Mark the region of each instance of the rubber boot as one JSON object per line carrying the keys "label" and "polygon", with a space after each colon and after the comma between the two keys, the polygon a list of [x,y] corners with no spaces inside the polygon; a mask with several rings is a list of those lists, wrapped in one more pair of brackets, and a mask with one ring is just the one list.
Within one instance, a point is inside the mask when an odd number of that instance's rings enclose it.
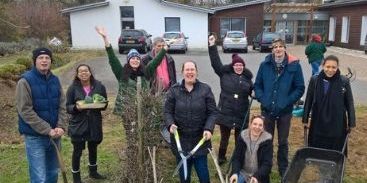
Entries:
{"label": "rubber boot", "polygon": [[83,183],[81,181],[81,177],[79,169],[78,171],[74,171],[72,170],[73,179],[73,183]]}
{"label": "rubber boot", "polygon": [[226,152],[226,149],[220,148],[219,147],[218,160],[218,164],[221,165],[222,165],[227,162],[227,160],[225,156]]}
{"label": "rubber boot", "polygon": [[97,172],[97,165],[89,165],[89,177],[95,179],[106,179],[106,177],[102,175]]}

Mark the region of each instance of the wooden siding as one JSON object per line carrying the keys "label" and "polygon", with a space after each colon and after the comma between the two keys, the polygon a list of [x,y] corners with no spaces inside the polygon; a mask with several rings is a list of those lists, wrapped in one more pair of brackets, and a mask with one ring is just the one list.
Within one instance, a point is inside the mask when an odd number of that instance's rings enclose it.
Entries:
{"label": "wooden siding", "polygon": [[[330,9],[329,14],[330,12],[330,17],[336,17],[335,41],[333,45],[345,48],[363,50],[363,46],[360,45],[361,29],[362,20],[362,16],[367,16],[367,4],[363,4],[365,5],[356,5],[343,7],[335,8]],[[348,43],[341,43],[342,17],[344,16],[348,16],[349,18],[349,35],[348,39],[349,39]]]}
{"label": "wooden siding", "polygon": [[252,44],[252,39],[259,33],[263,30],[263,25],[264,15],[263,4],[255,4],[257,5],[252,5],[224,10],[218,11],[213,15],[212,14],[209,18],[209,31],[217,33],[217,35],[220,35],[220,19],[223,18],[246,18],[246,32],[249,44]]}

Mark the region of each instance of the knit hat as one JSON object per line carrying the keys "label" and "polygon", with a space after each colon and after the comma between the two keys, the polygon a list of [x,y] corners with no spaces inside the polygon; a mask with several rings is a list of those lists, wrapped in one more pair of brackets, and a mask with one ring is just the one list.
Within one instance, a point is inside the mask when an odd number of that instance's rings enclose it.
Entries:
{"label": "knit hat", "polygon": [[129,62],[132,57],[138,57],[141,61],[141,56],[137,50],[135,49],[131,49],[127,55],[127,62]]}
{"label": "knit hat", "polygon": [[312,41],[317,42],[321,42],[321,37],[319,35],[315,34],[316,35],[312,35]]}
{"label": "knit hat", "polygon": [[243,65],[244,66],[245,66],[245,62],[244,61],[239,55],[235,53],[236,54],[232,54],[232,66],[237,63],[242,63]]}
{"label": "knit hat", "polygon": [[35,65],[36,60],[38,56],[44,54],[48,55],[51,59],[52,62],[52,53],[49,49],[45,48],[38,48],[34,50],[33,49],[33,54],[32,58]]}

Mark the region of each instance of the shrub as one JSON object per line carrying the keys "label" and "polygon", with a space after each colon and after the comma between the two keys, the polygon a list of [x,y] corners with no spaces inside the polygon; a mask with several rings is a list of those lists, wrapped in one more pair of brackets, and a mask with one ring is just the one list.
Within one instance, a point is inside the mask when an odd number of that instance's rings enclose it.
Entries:
{"label": "shrub", "polygon": [[54,54],[53,57],[52,64],[52,68],[54,69],[62,66],[68,63],[70,59],[66,59],[69,57],[65,56],[63,57],[60,55]]}
{"label": "shrub", "polygon": [[7,64],[0,67],[0,78],[7,79],[18,79],[21,74],[26,71],[26,67],[25,65],[17,64]]}
{"label": "shrub", "polygon": [[19,58],[16,60],[16,64],[18,64],[26,66],[27,71],[28,70],[32,68],[33,63],[32,59],[24,57],[20,57],[22,58]]}
{"label": "shrub", "polygon": [[0,42],[0,55],[4,55],[13,54],[18,52],[22,50],[19,44],[14,42]]}
{"label": "shrub", "polygon": [[60,45],[55,46],[57,45],[49,45],[50,49],[55,53],[66,53],[70,51],[70,49],[69,45],[68,45],[64,43]]}

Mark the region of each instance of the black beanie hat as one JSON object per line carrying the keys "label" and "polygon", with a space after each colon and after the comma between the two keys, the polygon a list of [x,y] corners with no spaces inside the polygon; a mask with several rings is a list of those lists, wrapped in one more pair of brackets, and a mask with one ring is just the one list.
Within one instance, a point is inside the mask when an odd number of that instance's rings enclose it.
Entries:
{"label": "black beanie hat", "polygon": [[49,49],[45,48],[38,48],[34,50],[33,51],[33,55],[32,57],[34,65],[35,64],[36,60],[39,55],[45,54],[49,56],[50,56],[52,62],[52,53]]}

